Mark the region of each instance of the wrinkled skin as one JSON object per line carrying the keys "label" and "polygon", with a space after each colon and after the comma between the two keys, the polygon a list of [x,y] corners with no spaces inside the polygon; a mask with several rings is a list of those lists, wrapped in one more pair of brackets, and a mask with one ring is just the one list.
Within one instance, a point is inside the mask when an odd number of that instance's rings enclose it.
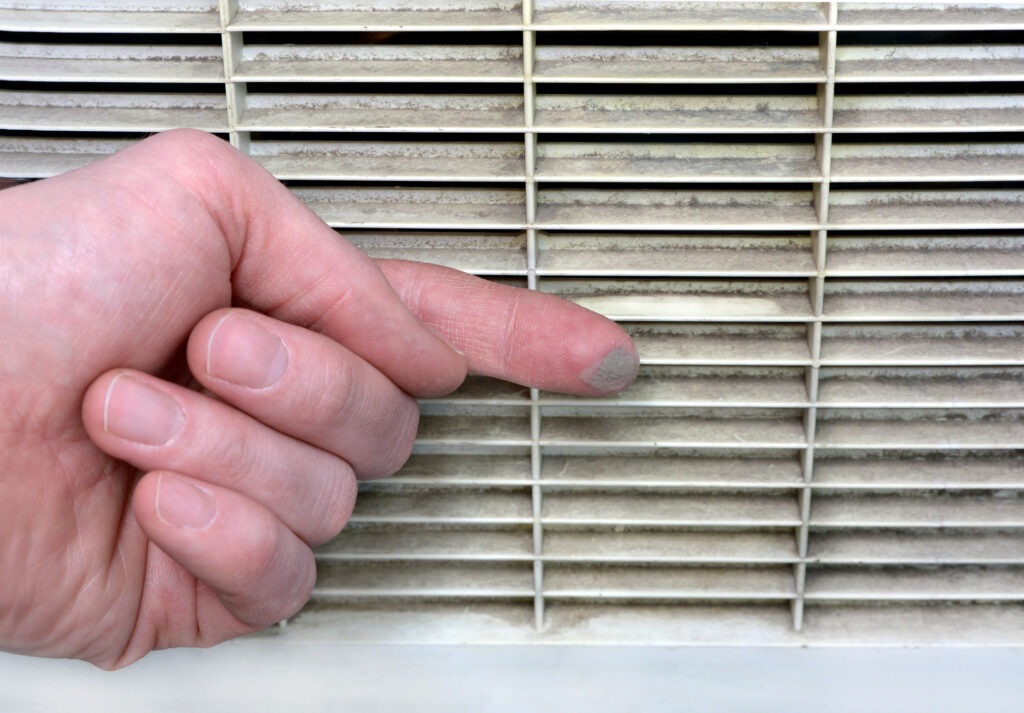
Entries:
{"label": "wrinkled skin", "polygon": [[[543,388],[587,395],[621,390],[636,376],[636,351],[624,332],[604,318],[551,297],[494,285],[444,268],[408,262],[373,262],[345,243],[261,169],[216,138],[192,130],[163,133],[82,170],[0,191],[0,649],[35,655],[81,658],[108,669],[126,665],[159,648],[211,645],[267,626],[296,612],[308,598],[316,576],[310,547],[333,537],[344,526],[355,500],[357,477],[380,477],[396,470],[410,453],[418,414],[413,397],[442,395],[456,388],[469,371]],[[162,413],[173,414],[170,440],[134,439]],[[279,381],[263,385],[270,361]]]}

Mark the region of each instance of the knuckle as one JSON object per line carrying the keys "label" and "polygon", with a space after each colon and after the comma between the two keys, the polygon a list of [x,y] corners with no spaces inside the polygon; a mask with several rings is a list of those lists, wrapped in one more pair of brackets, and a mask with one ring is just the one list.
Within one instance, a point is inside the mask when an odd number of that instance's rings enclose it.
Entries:
{"label": "knuckle", "polygon": [[279,537],[269,536],[266,541],[252,547],[245,562],[238,564],[240,588],[237,592],[225,596],[226,602],[235,615],[241,620],[257,629],[271,625],[298,612],[311,596],[316,580],[316,566],[312,551],[305,547],[299,548],[288,547]]}
{"label": "knuckle", "polygon": [[323,428],[325,424],[335,424],[347,420],[354,411],[354,392],[358,388],[351,362],[343,359],[334,361],[322,373],[321,378],[311,381],[308,398],[309,408],[299,408],[306,428]]}
{"label": "knuckle", "polygon": [[312,546],[320,545],[336,537],[348,523],[355,505],[357,488],[353,471],[349,466],[339,459],[334,459],[336,463],[325,479],[326,483],[324,495],[317,499],[317,507],[309,521],[309,529],[301,535],[306,542]]}
{"label": "knuckle", "polygon": [[235,488],[249,480],[256,474],[266,470],[264,447],[257,435],[242,428],[231,434],[214,440],[215,451],[211,453],[210,462],[221,464],[220,478],[225,486]]}
{"label": "knuckle", "polygon": [[391,427],[386,434],[381,434],[381,443],[387,444],[382,452],[382,457],[378,469],[364,477],[384,477],[396,473],[407,461],[412,454],[418,429],[419,419],[419,409],[414,399],[404,397]]}
{"label": "knuckle", "polygon": [[242,589],[239,594],[251,590],[252,585],[265,579],[268,575],[272,575],[287,564],[284,560],[284,546],[281,529],[268,524],[256,530],[256,534],[251,535],[244,550],[244,555],[235,563],[237,580],[240,584]]}
{"label": "knuckle", "polygon": [[345,359],[333,362],[321,378],[310,380],[305,403],[296,408],[295,430],[309,435],[331,452],[348,458],[360,478],[375,478],[387,476],[397,471],[411,454],[419,422],[419,411],[415,399],[386,382],[377,374],[359,370],[360,363]]}

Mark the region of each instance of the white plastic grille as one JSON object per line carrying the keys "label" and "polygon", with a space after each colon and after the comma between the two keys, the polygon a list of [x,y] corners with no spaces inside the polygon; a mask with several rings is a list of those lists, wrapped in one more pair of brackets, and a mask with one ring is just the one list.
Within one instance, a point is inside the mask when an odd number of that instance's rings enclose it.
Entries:
{"label": "white plastic grille", "polygon": [[372,255],[440,262],[510,283],[565,296],[621,321],[639,344],[643,371],[635,387],[617,398],[586,401],[474,378],[452,397],[425,402],[417,452],[400,476],[366,485],[349,529],[318,552],[320,575],[313,603],[288,626],[289,635],[373,641],[500,641],[796,644],[800,643],[1024,643],[1024,3],[671,2],[666,0],[86,0],[0,0],[0,177],[37,178],[75,168],[150,132],[185,125],[217,132],[267,166],[328,222]]}

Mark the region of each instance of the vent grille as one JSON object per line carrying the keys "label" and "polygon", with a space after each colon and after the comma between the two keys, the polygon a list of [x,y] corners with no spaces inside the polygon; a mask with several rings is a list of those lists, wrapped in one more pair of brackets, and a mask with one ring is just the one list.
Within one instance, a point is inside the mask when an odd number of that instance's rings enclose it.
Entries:
{"label": "vent grille", "polygon": [[642,372],[634,388],[615,398],[587,401],[475,378],[450,397],[425,402],[417,451],[400,476],[365,485],[350,527],[317,553],[320,575],[313,601],[287,628],[288,635],[370,641],[500,641],[787,644],[1024,644],[1024,22],[1024,3],[677,2],[630,0],[0,0],[0,176],[34,179],[79,167],[151,132],[185,125],[216,132],[261,162],[327,221],[371,255],[432,261],[571,299],[621,321],[640,345]]}

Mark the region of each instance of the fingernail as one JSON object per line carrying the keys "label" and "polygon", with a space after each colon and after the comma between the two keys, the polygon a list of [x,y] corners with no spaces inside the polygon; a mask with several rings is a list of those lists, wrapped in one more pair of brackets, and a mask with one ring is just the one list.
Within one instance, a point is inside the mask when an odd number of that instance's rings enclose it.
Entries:
{"label": "fingernail", "polygon": [[212,523],[217,513],[216,504],[213,498],[206,492],[177,477],[167,477],[161,474],[158,481],[155,505],[156,514],[162,522],[177,527],[187,529],[204,529]]}
{"label": "fingernail", "polygon": [[599,392],[612,392],[621,390],[633,382],[637,375],[639,367],[639,359],[635,350],[624,346],[620,346],[615,348],[599,361],[581,373],[579,378]]}
{"label": "fingernail", "polygon": [[147,445],[164,445],[180,433],[184,424],[184,413],[176,400],[167,394],[157,390],[125,374],[117,374],[109,385],[104,404],[103,425],[105,431],[123,439]]}
{"label": "fingernail", "polygon": [[207,372],[211,377],[249,388],[260,389],[270,387],[282,378],[288,366],[288,354],[281,339],[251,320],[228,313],[215,327],[209,339],[207,358]]}

